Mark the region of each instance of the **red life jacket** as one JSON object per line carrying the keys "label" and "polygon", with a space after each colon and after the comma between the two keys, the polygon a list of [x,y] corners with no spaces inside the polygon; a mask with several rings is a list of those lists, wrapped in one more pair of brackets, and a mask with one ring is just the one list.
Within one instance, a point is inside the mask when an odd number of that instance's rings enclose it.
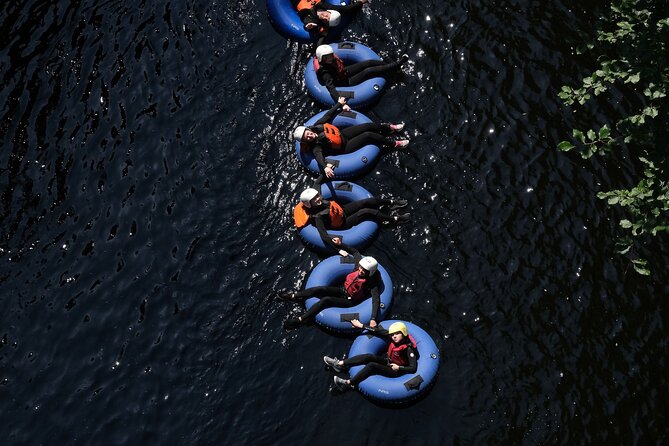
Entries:
{"label": "red life jacket", "polygon": [[342,148],[342,135],[337,127],[328,123],[323,124],[323,131],[329,143],[330,147],[335,150],[338,150]]}
{"label": "red life jacket", "polygon": [[366,295],[365,282],[366,284],[367,278],[365,277],[361,277],[357,269],[346,276],[344,286],[345,290],[352,300],[356,301],[364,299]]}
{"label": "red life jacket", "polygon": [[[335,54],[333,54],[335,63],[331,66],[334,70],[335,78],[339,81],[344,80],[347,78],[346,74],[345,65],[342,59],[341,59]],[[314,57],[314,68],[317,75],[319,71],[323,68],[316,57]]]}
{"label": "red life jacket", "polygon": [[391,362],[400,366],[407,366],[409,363],[406,350],[410,345],[414,350],[417,350],[417,346],[416,342],[410,333],[408,336],[410,342],[408,343],[403,342],[402,344],[396,345],[391,341],[388,347],[387,356]]}
{"label": "red life jacket", "polygon": [[310,9],[317,4],[322,0],[300,0],[300,2],[298,3],[296,8],[298,12],[306,9]]}

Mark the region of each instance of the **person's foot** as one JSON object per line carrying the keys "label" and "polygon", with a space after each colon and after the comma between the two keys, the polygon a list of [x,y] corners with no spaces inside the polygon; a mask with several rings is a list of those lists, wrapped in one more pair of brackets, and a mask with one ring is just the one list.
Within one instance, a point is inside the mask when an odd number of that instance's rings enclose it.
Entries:
{"label": "person's foot", "polygon": [[390,130],[394,132],[398,132],[402,131],[405,125],[403,122],[401,123],[393,124],[389,124]]}
{"label": "person's foot", "polygon": [[391,199],[391,203],[389,205],[390,210],[394,210],[406,207],[408,205],[408,201],[404,199]]}
{"label": "person's foot", "polygon": [[294,301],[295,296],[295,292],[290,290],[281,290],[276,293],[276,294],[278,298],[283,300],[290,301]]}
{"label": "person's foot", "polygon": [[298,318],[288,318],[290,319],[286,319],[283,323],[283,328],[287,330],[290,330],[295,329],[301,326],[302,324],[301,320]]}
{"label": "person's foot", "polygon": [[404,147],[408,146],[410,141],[405,139],[401,139],[403,140],[398,140],[394,142],[394,147],[395,149],[402,148],[406,148]]}
{"label": "person's foot", "polygon": [[409,212],[404,214],[398,215],[393,215],[391,219],[390,220],[386,220],[382,222],[385,225],[397,225],[408,222],[410,220],[410,216]]}
{"label": "person's foot", "polygon": [[335,387],[340,391],[345,391],[353,389],[353,386],[346,380],[337,376],[334,376],[333,379]]}
{"label": "person's foot", "polygon": [[404,223],[410,221],[410,217],[411,217],[410,213],[403,213],[405,214],[396,215],[393,217],[396,224],[399,224]]}
{"label": "person's foot", "polygon": [[331,368],[336,372],[341,372],[341,366],[338,365],[339,361],[337,357],[333,357],[325,356],[324,355],[323,360],[326,365]]}

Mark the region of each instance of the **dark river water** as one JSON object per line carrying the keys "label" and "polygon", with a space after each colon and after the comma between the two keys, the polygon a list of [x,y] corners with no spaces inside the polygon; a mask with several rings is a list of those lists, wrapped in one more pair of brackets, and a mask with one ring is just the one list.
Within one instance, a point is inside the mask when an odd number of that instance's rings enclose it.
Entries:
{"label": "dark river water", "polygon": [[[657,240],[654,275],[643,279],[614,248],[619,212],[595,197],[597,191],[632,185],[638,172],[624,153],[589,161],[554,149],[575,124],[573,114],[555,97],[558,90],[593,68],[593,57],[576,55],[574,47],[593,31],[594,19],[603,2],[567,0],[373,1],[343,35],[392,58],[406,52],[411,59],[379,104],[368,114],[377,120],[404,120],[413,140],[408,151],[388,153],[372,173],[358,182],[375,194],[407,197],[414,221],[383,232],[368,251],[386,266],[396,286],[391,316],[412,321],[429,331],[441,350],[439,378],[425,399],[402,409],[381,408],[354,392],[334,393],[321,355],[347,353],[352,338],[334,337],[312,326],[286,333],[280,324],[298,309],[272,298],[273,289],[302,285],[318,257],[303,247],[292,228],[292,206],[311,180],[294,155],[289,131],[321,109],[306,95],[302,76],[310,47],[285,41],[268,23],[263,1],[28,0],[4,2],[1,13],[0,298],[0,443],[4,445],[377,444],[391,442],[413,445],[661,444],[669,432],[666,359],[667,242]],[[614,115],[624,110],[624,101],[603,111]]]}

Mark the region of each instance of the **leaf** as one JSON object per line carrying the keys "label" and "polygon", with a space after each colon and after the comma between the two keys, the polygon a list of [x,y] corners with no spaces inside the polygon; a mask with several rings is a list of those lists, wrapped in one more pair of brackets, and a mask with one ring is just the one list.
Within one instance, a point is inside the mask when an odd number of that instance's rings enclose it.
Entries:
{"label": "leaf", "polygon": [[636,73],[636,74],[629,76],[625,83],[630,82],[634,84],[638,83],[640,80],[640,73]]}
{"label": "leaf", "polygon": [[558,144],[558,148],[563,151],[569,151],[575,147],[571,142],[567,141],[563,141]]}
{"label": "leaf", "polygon": [[583,143],[585,143],[585,136],[583,132],[579,130],[575,129],[574,129],[572,133],[573,137]]}
{"label": "leaf", "polygon": [[587,131],[587,136],[590,141],[595,141],[597,137],[597,135],[594,130],[591,129]]}
{"label": "leaf", "polygon": [[605,125],[601,127],[599,131],[599,138],[602,139],[608,138],[610,136],[611,130],[607,125]]}
{"label": "leaf", "polygon": [[647,269],[647,268],[639,266],[635,264],[633,264],[633,266],[636,272],[640,274],[645,276],[649,276],[650,274],[650,270]]}
{"label": "leaf", "polygon": [[630,244],[625,248],[623,249],[618,251],[619,254],[624,254],[628,253],[633,245],[631,244]]}
{"label": "leaf", "polygon": [[632,223],[628,220],[626,219],[624,219],[620,221],[620,226],[623,228],[628,228],[632,227]]}
{"label": "leaf", "polygon": [[608,202],[609,205],[613,205],[618,203],[620,198],[616,196],[612,196],[614,197],[610,197],[607,202]]}

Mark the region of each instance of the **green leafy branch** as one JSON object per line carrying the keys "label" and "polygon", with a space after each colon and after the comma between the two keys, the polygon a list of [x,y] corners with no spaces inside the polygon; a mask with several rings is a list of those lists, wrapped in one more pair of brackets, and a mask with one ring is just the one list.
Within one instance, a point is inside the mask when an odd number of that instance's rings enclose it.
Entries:
{"label": "green leafy branch", "polygon": [[[669,87],[669,65],[666,46],[669,41],[669,18],[663,17],[657,19],[652,11],[639,7],[641,0],[617,0],[611,7],[609,17],[603,22],[603,29],[597,32],[597,40],[601,54],[597,59],[599,66],[590,76],[585,77],[579,87],[563,86],[557,95],[569,106],[584,105],[595,96],[605,93],[614,85],[625,86],[626,91],[631,92],[641,98],[643,103],[638,109],[617,120],[610,128],[607,124],[599,126],[599,130],[572,130],[572,141],[563,141],[558,144],[559,149],[566,152],[577,148],[582,158],[589,158],[595,155],[604,155],[628,145],[635,148],[634,153],[643,154],[637,158],[643,168],[643,176],[634,187],[597,193],[599,199],[606,199],[608,204],[620,206],[624,209],[627,217],[619,222],[625,234],[618,242],[619,252],[630,256],[633,267],[639,274],[650,275],[648,262],[631,251],[633,247],[647,245],[648,237],[669,231],[669,189],[665,173],[648,158],[666,156],[656,148],[653,122],[666,104],[666,98]],[[592,43],[586,46],[589,51],[596,50],[596,45]]]}

